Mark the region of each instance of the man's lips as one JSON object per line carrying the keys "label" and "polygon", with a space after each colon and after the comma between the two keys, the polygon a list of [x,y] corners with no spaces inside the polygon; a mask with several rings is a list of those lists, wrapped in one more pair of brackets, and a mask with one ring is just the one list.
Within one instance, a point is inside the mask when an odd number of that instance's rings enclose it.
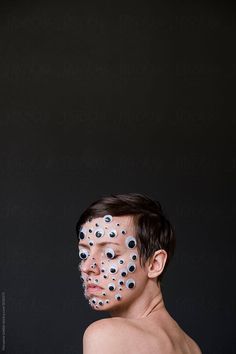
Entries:
{"label": "man's lips", "polygon": [[102,290],[103,288],[97,285],[90,284],[87,286],[87,290]]}

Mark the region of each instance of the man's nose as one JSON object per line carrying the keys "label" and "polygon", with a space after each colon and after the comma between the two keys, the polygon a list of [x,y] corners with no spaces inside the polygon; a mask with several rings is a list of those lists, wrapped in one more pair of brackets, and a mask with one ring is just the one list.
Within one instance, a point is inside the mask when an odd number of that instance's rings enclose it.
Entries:
{"label": "man's nose", "polygon": [[82,272],[84,272],[88,274],[92,272],[92,273],[99,274],[100,272],[100,268],[97,261],[94,257],[89,256],[88,258],[82,261],[81,266],[80,268]]}

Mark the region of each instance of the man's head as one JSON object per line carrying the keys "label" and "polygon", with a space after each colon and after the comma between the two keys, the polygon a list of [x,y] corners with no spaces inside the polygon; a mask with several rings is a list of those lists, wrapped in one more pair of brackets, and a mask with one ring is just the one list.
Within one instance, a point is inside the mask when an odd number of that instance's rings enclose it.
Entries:
{"label": "man's head", "polygon": [[[94,202],[83,212],[78,221],[76,227],[77,234],[79,241],[79,252],[81,260],[80,269],[82,273],[82,280],[87,284],[95,284],[100,285],[103,289],[98,297],[94,296],[90,298],[90,305],[94,304],[97,309],[101,305],[107,304],[113,299],[120,301],[132,290],[133,295],[144,288],[147,277],[146,265],[153,257],[161,253],[166,256],[162,259],[162,269],[151,273],[150,278],[155,277],[157,283],[161,281],[164,273],[174,252],[175,246],[175,236],[171,225],[164,215],[159,202],[152,200],[144,194],[130,193],[127,194],[113,195],[104,197]],[[86,297],[90,297],[93,293],[96,294],[96,289],[85,292]],[[104,301],[99,297],[101,295],[105,296]]]}

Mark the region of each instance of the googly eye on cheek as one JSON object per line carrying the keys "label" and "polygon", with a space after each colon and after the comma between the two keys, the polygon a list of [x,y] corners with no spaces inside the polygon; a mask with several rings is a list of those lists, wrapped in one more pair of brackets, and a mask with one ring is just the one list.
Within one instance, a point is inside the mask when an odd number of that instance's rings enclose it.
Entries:
{"label": "googly eye on cheek", "polygon": [[88,258],[89,257],[89,253],[88,250],[82,248],[82,249],[79,250],[79,258],[82,260],[84,260]]}
{"label": "googly eye on cheek", "polygon": [[105,250],[105,254],[108,259],[112,259],[117,258],[117,256],[114,250],[115,249],[110,248],[106,248]]}
{"label": "googly eye on cheek", "polygon": [[85,238],[86,234],[86,232],[84,228],[80,228],[79,235],[79,239],[82,240]]}

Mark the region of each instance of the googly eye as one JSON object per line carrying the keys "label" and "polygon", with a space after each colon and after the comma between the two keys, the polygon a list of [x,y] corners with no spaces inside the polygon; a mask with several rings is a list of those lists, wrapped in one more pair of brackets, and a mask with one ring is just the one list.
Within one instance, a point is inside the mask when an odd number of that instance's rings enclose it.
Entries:
{"label": "googly eye", "polygon": [[110,215],[105,215],[103,218],[104,221],[107,222],[111,222],[112,220],[112,216]]}
{"label": "googly eye", "polygon": [[116,300],[120,301],[122,297],[120,294],[116,294],[115,297]]}
{"label": "googly eye", "polygon": [[136,253],[132,253],[130,256],[131,259],[133,260],[137,260],[137,254]]}
{"label": "googly eye", "polygon": [[120,273],[122,277],[128,276],[127,275],[128,273],[126,269],[121,270],[121,273]]}
{"label": "googly eye", "polygon": [[101,300],[99,300],[98,303],[99,305],[103,306],[104,302]]}
{"label": "googly eye", "polygon": [[116,230],[113,230],[109,231],[109,235],[112,239],[113,238],[117,236],[117,231]]}
{"label": "googly eye", "polygon": [[126,240],[125,241],[127,247],[131,249],[135,247],[136,245],[136,241],[135,237],[131,236],[128,236]]}
{"label": "googly eye", "polygon": [[102,237],[104,234],[104,230],[101,228],[99,228],[95,230],[95,236],[98,238]]}
{"label": "googly eye", "polygon": [[116,288],[114,283],[109,283],[108,286],[108,288],[110,291],[114,291],[115,289]]}
{"label": "googly eye", "polygon": [[108,304],[109,302],[109,300],[106,300],[105,303]]}
{"label": "googly eye", "polygon": [[84,260],[85,259],[87,259],[89,255],[89,252],[85,249],[81,249],[79,252],[79,257]]}
{"label": "googly eye", "polygon": [[91,246],[95,245],[94,244],[94,243],[91,239],[89,242],[90,247]]}
{"label": "googly eye", "polygon": [[136,265],[135,264],[130,262],[127,267],[128,271],[130,272],[134,272],[136,269]]}
{"label": "googly eye", "polygon": [[91,300],[93,304],[96,304],[97,302],[96,298],[94,298]]}
{"label": "googly eye", "polygon": [[124,264],[125,263],[123,259],[119,259],[119,264]]}
{"label": "googly eye", "polygon": [[109,259],[113,259],[115,257],[115,253],[113,249],[112,248],[108,248],[105,250],[105,254]]}
{"label": "googly eye", "polygon": [[124,285],[124,282],[121,278],[120,280],[119,278],[118,283],[120,286]]}
{"label": "googly eye", "polygon": [[81,239],[81,240],[85,238],[86,234],[86,232],[84,228],[81,228],[79,232],[79,239]]}
{"label": "googly eye", "polygon": [[134,288],[135,286],[135,281],[132,279],[128,279],[126,282],[126,287],[130,289]]}
{"label": "googly eye", "polygon": [[111,265],[110,269],[110,273],[114,274],[117,273],[118,269],[117,271],[117,267],[114,263],[113,265]]}
{"label": "googly eye", "polygon": [[121,232],[122,234],[126,234],[126,230],[122,230]]}

